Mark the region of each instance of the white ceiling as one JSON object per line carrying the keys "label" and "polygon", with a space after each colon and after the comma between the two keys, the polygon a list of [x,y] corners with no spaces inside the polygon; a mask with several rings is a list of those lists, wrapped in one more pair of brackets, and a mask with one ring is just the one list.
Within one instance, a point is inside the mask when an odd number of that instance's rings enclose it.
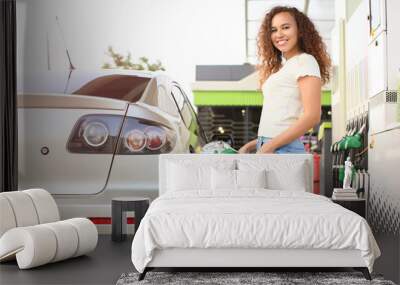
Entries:
{"label": "white ceiling", "polygon": [[267,11],[276,6],[290,6],[298,8],[302,13],[307,8],[306,14],[311,18],[324,41],[327,46],[329,52],[331,43],[331,36],[330,34],[334,24],[335,19],[334,14],[335,9],[334,4],[334,0],[246,0],[248,9],[246,17],[247,27],[248,57],[249,62],[255,62],[256,42],[255,41],[261,21]]}

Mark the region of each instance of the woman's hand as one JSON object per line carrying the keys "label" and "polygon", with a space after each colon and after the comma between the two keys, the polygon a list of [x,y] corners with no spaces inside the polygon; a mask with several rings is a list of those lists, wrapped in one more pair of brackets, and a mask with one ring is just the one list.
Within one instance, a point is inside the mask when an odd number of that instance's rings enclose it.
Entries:
{"label": "woman's hand", "polygon": [[250,152],[247,146],[247,144],[246,144],[242,146],[238,151],[239,154],[243,154],[248,153]]}
{"label": "woman's hand", "polygon": [[238,151],[239,154],[243,154],[250,153],[254,150],[256,149],[257,139],[255,139],[251,141],[242,146]]}
{"label": "woman's hand", "polygon": [[271,143],[267,142],[268,143],[263,144],[261,148],[257,151],[257,154],[261,154],[274,153],[275,151],[275,147],[273,147]]}

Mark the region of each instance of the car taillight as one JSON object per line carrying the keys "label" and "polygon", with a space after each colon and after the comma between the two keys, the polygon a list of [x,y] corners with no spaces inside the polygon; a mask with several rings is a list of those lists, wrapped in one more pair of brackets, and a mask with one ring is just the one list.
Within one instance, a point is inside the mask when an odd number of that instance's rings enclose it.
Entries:
{"label": "car taillight", "polygon": [[67,144],[68,151],[75,153],[93,153],[110,154],[114,153],[116,145],[117,145],[118,137],[123,121],[124,116],[115,115],[98,114],[94,115],[86,115],[80,118],[74,127]]}
{"label": "car taillight", "polygon": [[137,130],[133,130],[128,133],[127,133],[125,138],[124,141],[126,147],[132,152],[138,152],[142,150],[146,147],[147,140],[146,136],[143,131]]}
{"label": "car taillight", "polygon": [[147,143],[146,145],[149,150],[157,150],[161,148],[166,142],[166,132],[163,128],[159,127],[150,126],[145,129],[145,134],[147,138]]}
{"label": "car taillight", "polygon": [[125,121],[121,135],[120,142],[117,149],[117,154],[153,154],[168,153],[175,147],[176,139],[176,134],[172,129],[162,124],[150,121],[131,117],[127,117]]}
{"label": "car taillight", "polygon": [[100,147],[106,143],[107,139],[108,139],[109,133],[108,129],[106,125],[100,122],[94,121],[95,122],[91,122],[84,128],[83,133],[83,137],[86,143],[90,146],[95,148]]}
{"label": "car taillight", "polygon": [[124,122],[124,116],[114,115],[103,115],[97,114],[95,115],[86,115],[80,118],[73,129],[67,144],[68,151],[75,153],[86,153],[113,154],[113,153],[126,155],[143,154],[155,154],[168,153],[175,147],[176,141],[176,133],[169,127],[155,122],[131,117],[127,117]]}

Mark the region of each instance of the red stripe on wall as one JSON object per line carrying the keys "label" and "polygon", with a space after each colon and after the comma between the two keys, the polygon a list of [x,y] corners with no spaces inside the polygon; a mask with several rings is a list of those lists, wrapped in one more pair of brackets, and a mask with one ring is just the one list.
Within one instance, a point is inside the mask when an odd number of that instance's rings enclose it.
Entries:
{"label": "red stripe on wall", "polygon": [[[94,224],[98,225],[111,224],[111,217],[91,217],[87,218],[90,219]],[[127,220],[127,224],[135,224],[135,219],[131,217],[128,217]]]}

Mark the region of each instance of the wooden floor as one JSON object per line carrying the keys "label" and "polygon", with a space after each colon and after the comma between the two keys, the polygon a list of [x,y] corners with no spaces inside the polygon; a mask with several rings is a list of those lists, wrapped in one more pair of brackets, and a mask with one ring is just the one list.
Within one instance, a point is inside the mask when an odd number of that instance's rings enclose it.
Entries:
{"label": "wooden floor", "polygon": [[38,284],[115,284],[122,273],[135,271],[130,258],[131,240],[118,243],[111,241],[111,236],[107,235],[100,235],[96,250],[86,256],[83,256],[26,270],[19,270],[16,261],[0,264],[0,285]]}

